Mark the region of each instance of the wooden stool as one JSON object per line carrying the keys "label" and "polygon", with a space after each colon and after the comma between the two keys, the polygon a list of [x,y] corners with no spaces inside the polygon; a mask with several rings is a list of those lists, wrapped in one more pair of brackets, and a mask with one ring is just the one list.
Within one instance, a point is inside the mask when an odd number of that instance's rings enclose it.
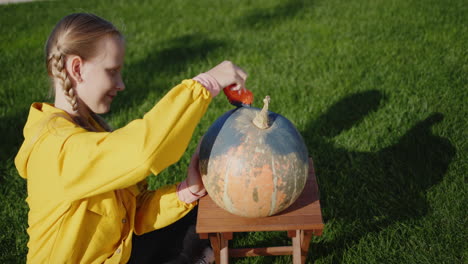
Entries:
{"label": "wooden stool", "polygon": [[[293,264],[305,263],[309,247],[310,240],[313,235],[317,236],[321,236],[324,226],[322,217],[317,184],[312,161],[310,163],[310,172],[304,190],[296,202],[284,211],[272,216],[260,218],[247,218],[234,215],[217,206],[208,195],[200,199],[197,218],[196,231],[202,239],[210,239],[215,255],[216,263],[229,263],[229,257],[263,256],[280,255],[293,255]],[[228,249],[228,241],[233,239],[233,232],[253,232],[255,231],[287,231],[288,236],[292,238],[292,246],[285,246],[257,248]]]}

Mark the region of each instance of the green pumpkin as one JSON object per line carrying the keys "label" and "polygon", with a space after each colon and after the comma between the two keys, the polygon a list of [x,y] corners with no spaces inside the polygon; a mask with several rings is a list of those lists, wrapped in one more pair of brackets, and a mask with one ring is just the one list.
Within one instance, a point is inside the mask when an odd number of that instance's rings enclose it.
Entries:
{"label": "green pumpkin", "polygon": [[200,161],[199,166],[203,182],[207,191],[211,198],[217,205],[233,214],[246,217],[263,217],[273,215],[285,209],[295,202],[304,188],[308,174],[308,153],[303,138],[291,122],[281,115],[268,111],[269,96],[264,101],[266,106],[262,109],[251,107],[241,107],[228,111],[216,120],[208,130],[202,140],[200,147]]}

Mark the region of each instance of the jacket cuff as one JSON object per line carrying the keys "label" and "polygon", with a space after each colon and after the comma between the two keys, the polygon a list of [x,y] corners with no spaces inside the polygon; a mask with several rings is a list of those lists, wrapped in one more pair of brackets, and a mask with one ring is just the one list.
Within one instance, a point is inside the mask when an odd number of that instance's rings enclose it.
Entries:
{"label": "jacket cuff", "polygon": [[212,97],[214,97],[220,93],[221,88],[219,84],[214,77],[206,73],[202,73],[193,78],[193,79],[201,84],[211,93]]}

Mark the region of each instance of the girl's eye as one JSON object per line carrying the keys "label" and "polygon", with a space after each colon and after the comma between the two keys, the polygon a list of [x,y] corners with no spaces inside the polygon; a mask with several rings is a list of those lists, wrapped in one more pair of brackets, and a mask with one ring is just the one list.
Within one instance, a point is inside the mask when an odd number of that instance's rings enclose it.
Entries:
{"label": "girl's eye", "polygon": [[116,69],[109,69],[108,72],[112,75],[113,75],[117,74],[118,70]]}

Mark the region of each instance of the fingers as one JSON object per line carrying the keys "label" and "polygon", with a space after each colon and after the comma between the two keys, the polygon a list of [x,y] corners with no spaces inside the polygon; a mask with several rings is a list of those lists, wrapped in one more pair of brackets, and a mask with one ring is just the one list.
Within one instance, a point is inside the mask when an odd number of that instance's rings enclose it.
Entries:
{"label": "fingers", "polygon": [[235,84],[237,85],[233,87],[233,90],[235,90],[239,91],[239,95],[241,90],[245,90],[245,83],[248,75],[247,74],[244,70],[239,67],[235,65],[234,64],[236,74],[235,78],[236,80]]}
{"label": "fingers", "polygon": [[202,136],[199,141],[196,148],[195,147],[194,155],[193,153],[194,157],[196,154],[197,158],[197,162],[198,160],[200,150],[201,144],[204,138],[204,136]]}
{"label": "fingers", "polygon": [[244,84],[248,76],[246,72],[242,69],[239,67],[235,65],[234,66],[236,71],[237,77],[237,79],[241,82],[238,82]]}
{"label": "fingers", "polygon": [[198,166],[199,160],[199,156],[200,146],[203,139],[203,137],[202,137],[197,146],[191,158],[191,160],[188,168],[187,183],[189,188],[192,193],[197,193],[201,192],[205,189],[202,181]]}
{"label": "fingers", "polygon": [[198,168],[199,158],[199,151],[200,147],[198,145],[197,148],[191,158],[191,160],[189,166],[189,171],[192,172],[196,172],[194,173],[199,174]]}
{"label": "fingers", "polygon": [[234,83],[229,85],[228,88],[232,91],[238,91],[236,92],[240,95],[242,91],[246,90],[245,83],[245,79],[247,76],[248,75],[244,75],[244,77],[241,75],[240,75],[235,78],[236,80]]}
{"label": "fingers", "polygon": [[211,76],[216,80],[222,89],[231,85],[235,84],[231,89],[240,90],[245,89],[245,82],[247,78],[247,73],[243,69],[229,61],[224,61],[207,72]]}
{"label": "fingers", "polygon": [[193,155],[191,163],[188,168],[187,183],[188,187],[192,193],[199,193],[199,192],[204,190],[205,189],[203,183],[201,179],[201,176],[198,169],[198,166],[195,165],[198,164],[198,155]]}
{"label": "fingers", "polygon": [[241,91],[246,89],[245,86],[246,77],[247,76],[243,77],[239,75],[236,79],[236,85],[231,89],[234,90],[235,90],[239,92],[239,95]]}

